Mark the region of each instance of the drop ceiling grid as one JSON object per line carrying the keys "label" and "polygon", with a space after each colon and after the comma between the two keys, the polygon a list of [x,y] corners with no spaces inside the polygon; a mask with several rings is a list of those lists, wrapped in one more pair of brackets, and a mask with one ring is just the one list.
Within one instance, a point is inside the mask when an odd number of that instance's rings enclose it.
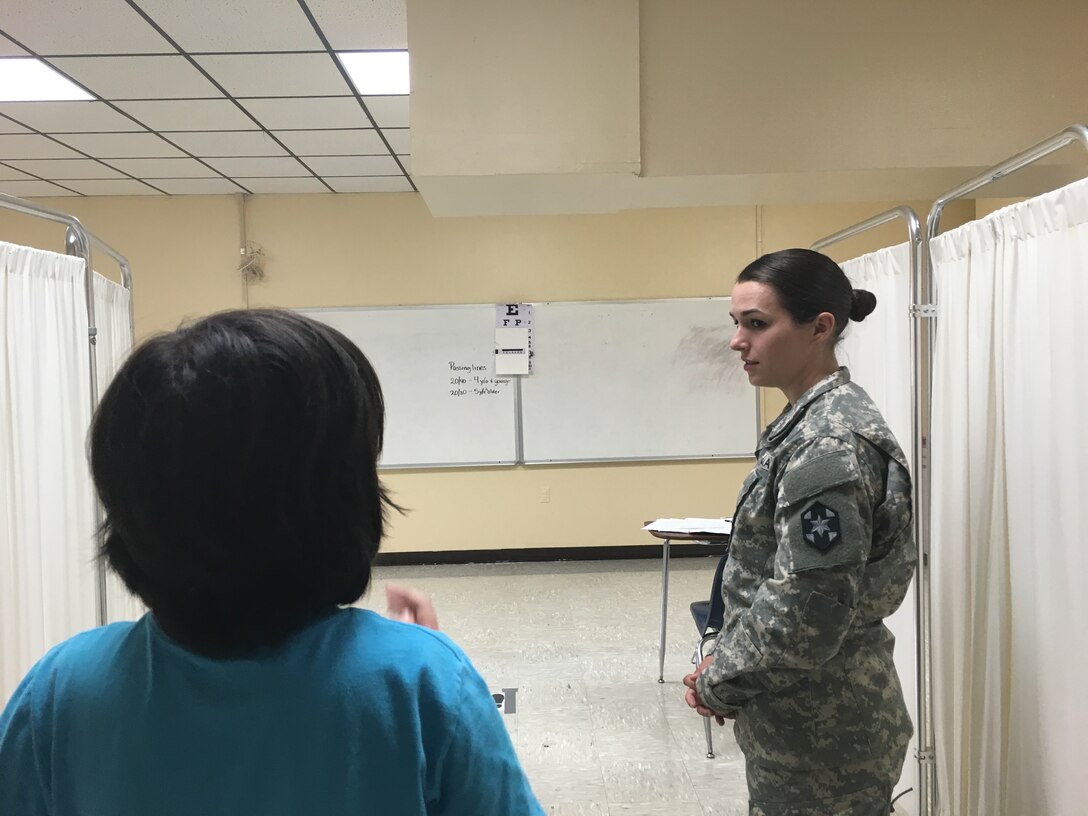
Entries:
{"label": "drop ceiling grid", "polygon": [[410,137],[407,96],[358,96],[331,51],[406,49],[405,0],[236,0],[226,3],[176,3],[171,0],[110,0],[90,5],[76,0],[35,0],[0,18],[0,57],[36,55],[95,95],[91,102],[0,103],[0,191],[16,195],[69,195],[190,194],[243,192],[358,192],[415,191],[410,175]]}

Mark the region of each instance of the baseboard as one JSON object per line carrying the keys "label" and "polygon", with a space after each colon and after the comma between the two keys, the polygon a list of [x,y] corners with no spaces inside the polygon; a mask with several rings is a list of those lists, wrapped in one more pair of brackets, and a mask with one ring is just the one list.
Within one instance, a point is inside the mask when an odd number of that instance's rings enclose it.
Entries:
{"label": "baseboard", "polygon": [[[662,545],[647,545],[571,547],[407,552],[378,553],[374,561],[375,566],[406,566],[446,564],[537,562],[548,561],[609,560],[634,559],[661,559]],[[720,556],[727,552],[726,544],[673,543],[670,547],[670,558]]]}

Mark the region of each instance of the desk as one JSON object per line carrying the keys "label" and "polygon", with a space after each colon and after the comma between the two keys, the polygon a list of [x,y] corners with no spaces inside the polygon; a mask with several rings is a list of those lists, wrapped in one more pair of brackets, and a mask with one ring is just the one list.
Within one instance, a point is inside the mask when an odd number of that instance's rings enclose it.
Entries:
{"label": "desk", "polygon": [[704,544],[711,544],[728,543],[731,538],[731,534],[717,533],[695,533],[661,530],[647,530],[650,534],[656,538],[663,540],[662,563],[661,622],[659,650],[659,683],[663,683],[663,673],[665,656],[668,588],[668,572],[671,541],[697,542]]}

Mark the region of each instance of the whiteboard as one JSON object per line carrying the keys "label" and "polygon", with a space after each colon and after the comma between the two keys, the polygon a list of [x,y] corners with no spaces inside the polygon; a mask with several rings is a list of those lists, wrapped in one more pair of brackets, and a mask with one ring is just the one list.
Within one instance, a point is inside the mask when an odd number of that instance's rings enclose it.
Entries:
{"label": "whiteboard", "polygon": [[336,328],[357,344],[374,366],[382,386],[386,409],[385,441],[380,467],[513,464],[517,462],[517,445],[515,385],[512,379],[494,377],[495,309],[494,304],[441,306],[322,309],[302,309],[297,311]]}
{"label": "whiteboard", "polygon": [[728,297],[637,301],[553,302],[533,305],[533,373],[522,379],[523,460],[528,463],[633,459],[752,457],[758,438],[758,391],[748,383],[737,353],[727,348],[732,332]]}

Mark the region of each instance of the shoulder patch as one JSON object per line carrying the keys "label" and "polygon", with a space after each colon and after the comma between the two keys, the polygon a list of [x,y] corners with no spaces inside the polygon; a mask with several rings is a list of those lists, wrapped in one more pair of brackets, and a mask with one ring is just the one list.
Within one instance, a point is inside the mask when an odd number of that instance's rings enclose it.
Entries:
{"label": "shoulder patch", "polygon": [[802,536],[807,543],[824,554],[842,539],[841,522],[838,513],[822,503],[817,501],[812,503],[801,512]]}

